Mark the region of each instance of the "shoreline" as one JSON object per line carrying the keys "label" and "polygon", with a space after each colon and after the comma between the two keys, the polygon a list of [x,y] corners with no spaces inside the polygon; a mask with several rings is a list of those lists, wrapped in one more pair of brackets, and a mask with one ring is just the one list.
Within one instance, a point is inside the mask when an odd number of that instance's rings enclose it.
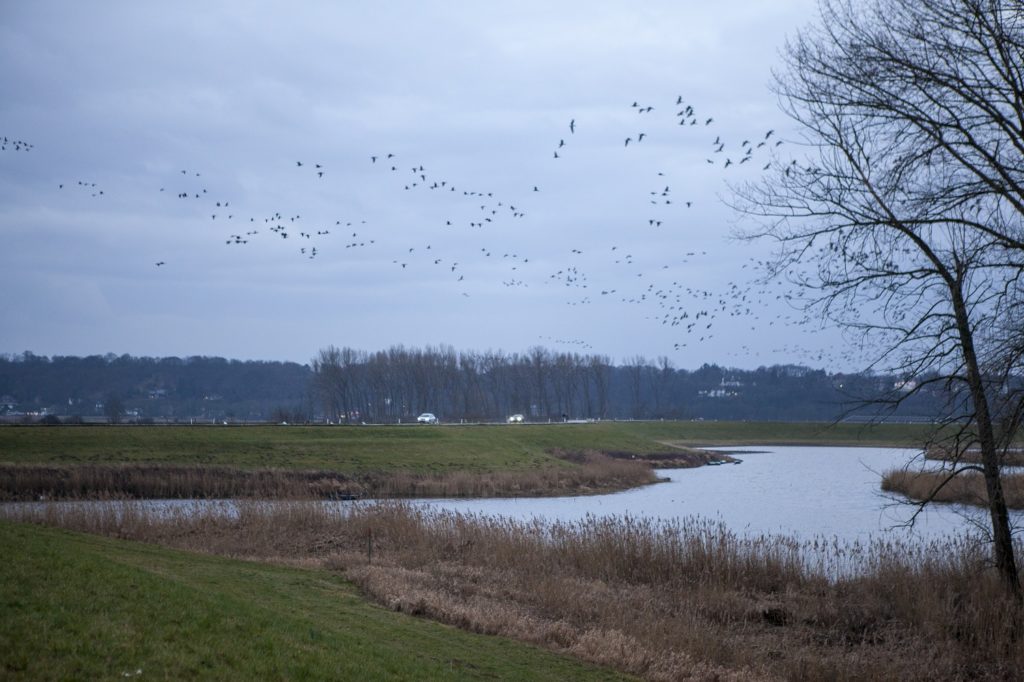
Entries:
{"label": "shoreline", "polygon": [[[898,494],[915,503],[923,503],[928,500],[927,504],[959,504],[982,509],[988,508],[987,488],[983,477],[980,473],[970,472],[959,474],[947,483],[943,484],[950,472],[946,471],[918,471],[892,470],[885,473],[881,482],[881,490]],[[1002,473],[1001,480],[1008,510],[1024,510],[1024,474],[1010,474]]]}
{"label": "shoreline", "polygon": [[533,470],[512,470],[488,472],[454,471],[439,473],[408,472],[403,470],[354,473],[326,470],[304,470],[273,468],[251,469],[213,465],[140,464],[73,464],[45,465],[0,463],[0,502],[42,501],[180,499],[353,500],[362,499],[491,498],[525,498],[592,495],[613,493],[665,481],[654,473],[655,468],[692,468],[720,459],[716,455],[656,457],[642,455],[556,452],[553,457],[564,464]]}
{"label": "shoreline", "polygon": [[[224,499],[313,500],[460,498],[529,498],[598,495],[624,491],[665,481],[654,473],[654,469],[682,469],[742,462],[735,455],[759,454],[770,450],[727,445],[696,447],[670,441],[656,441],[671,452],[646,452],[551,449],[546,453],[552,462],[545,466],[478,471],[458,468],[441,472],[414,471],[400,468],[357,471],[276,467],[246,467],[201,463],[194,464],[133,462],[45,463],[0,462],[0,502],[122,499]],[[821,442],[787,447],[829,447]],[[854,447],[839,443],[831,447]],[[861,447],[899,447],[867,445]]]}
{"label": "shoreline", "polygon": [[329,571],[359,587],[363,599],[393,612],[437,621],[472,632],[509,637],[647,679],[715,678],[720,679],[951,679],[962,675],[966,663],[977,679],[1000,679],[1021,665],[1022,651],[1013,638],[1024,615],[1008,608],[984,550],[970,543],[953,541],[919,547],[881,542],[866,545],[795,542],[783,536],[744,538],[713,522],[586,519],[560,523],[497,521],[447,512],[428,512],[399,504],[361,505],[333,510],[307,502],[275,506],[254,502],[235,519],[206,513],[159,515],[141,510],[124,516],[91,509],[28,510],[19,520],[192,552],[193,563],[212,556],[244,557],[255,562]]}

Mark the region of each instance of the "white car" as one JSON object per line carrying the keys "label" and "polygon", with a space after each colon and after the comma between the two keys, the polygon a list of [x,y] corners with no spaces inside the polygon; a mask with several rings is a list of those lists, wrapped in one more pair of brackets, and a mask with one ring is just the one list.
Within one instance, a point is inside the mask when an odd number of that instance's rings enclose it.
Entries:
{"label": "white car", "polygon": [[516,413],[512,415],[507,418],[507,423],[511,424],[516,423],[522,423],[524,420],[524,415]]}
{"label": "white car", "polygon": [[417,417],[417,422],[427,424],[434,424],[438,423],[438,419],[434,414],[430,413],[423,413]]}

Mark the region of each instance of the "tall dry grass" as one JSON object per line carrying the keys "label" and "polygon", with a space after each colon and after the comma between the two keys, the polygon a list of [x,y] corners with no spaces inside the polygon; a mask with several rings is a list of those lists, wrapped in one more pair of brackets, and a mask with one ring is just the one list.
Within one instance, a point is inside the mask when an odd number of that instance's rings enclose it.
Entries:
{"label": "tall dry grass", "polygon": [[[988,505],[988,496],[983,474],[972,472],[965,472],[946,482],[949,472],[935,471],[910,471],[901,469],[886,472],[882,478],[882,491],[898,493],[915,500],[924,500],[931,499],[936,502],[957,503],[984,507]],[[1001,480],[1007,505],[1010,509],[1024,509],[1024,474],[1012,474],[1002,473]]]}
{"label": "tall dry grass", "polygon": [[315,470],[271,469],[247,469],[217,466],[152,464],[0,465],[0,500],[85,499],[120,497],[135,499],[211,499],[244,497],[268,499],[392,498],[399,497],[491,497],[583,494],[625,489],[655,482],[656,477],[648,464],[613,458],[597,453],[581,453],[573,459],[573,465],[520,471],[478,472],[458,472],[431,474],[396,471],[376,471],[354,474]]}
{"label": "tall dry grass", "polygon": [[1014,679],[1024,664],[1020,609],[1006,599],[983,545],[964,539],[931,544],[807,542],[772,536],[741,537],[719,524],[694,519],[670,522],[590,517],[578,522],[544,523],[434,511],[395,503],[342,505],[308,502],[242,502],[230,506],[159,512],[128,501],[98,505],[52,504],[2,508],[19,519],[218,554],[321,566],[342,571],[377,601],[394,610],[432,618],[474,631],[516,637],[651,679],[762,679],[855,680]]}
{"label": "tall dry grass", "polygon": [[[948,447],[934,446],[925,450],[925,458],[930,460],[943,461],[955,461],[963,463],[982,463],[981,449],[969,449],[962,451]],[[1024,449],[1014,448],[1009,448],[999,452],[999,466],[1024,466]]]}

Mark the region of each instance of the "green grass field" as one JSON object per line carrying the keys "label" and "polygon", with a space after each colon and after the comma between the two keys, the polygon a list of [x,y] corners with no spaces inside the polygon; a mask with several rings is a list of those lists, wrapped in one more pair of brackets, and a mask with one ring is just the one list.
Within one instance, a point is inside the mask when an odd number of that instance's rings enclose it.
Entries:
{"label": "green grass field", "polygon": [[[0,679],[131,679],[135,677],[227,679],[620,679],[614,673],[508,639],[474,634],[370,605],[341,575],[321,569],[291,568],[183,552],[150,545],[0,521]],[[526,470],[544,466],[569,466],[549,453],[552,449],[658,453],[673,452],[678,446],[784,444],[918,445],[923,427],[711,422],[607,422],[560,425],[308,427],[283,426],[235,427],[0,427],[0,462],[29,464],[122,463],[210,464],[225,466],[329,469],[348,472],[402,470],[426,472]]]}
{"label": "green grass field", "polygon": [[585,424],[453,426],[201,426],[0,427],[0,462],[46,464],[105,463],[150,463],[205,464],[244,467],[276,467],[357,472],[372,470],[403,470],[421,472],[522,470],[542,466],[565,465],[548,453],[557,448],[572,451],[591,450],[645,454],[674,452],[677,446],[788,444],[881,445],[920,446],[926,427],[921,425],[831,425],[819,423],[731,422],[665,422],[605,422]]}
{"label": "green grass field", "polygon": [[323,570],[289,568],[175,551],[148,545],[0,521],[0,545],[5,559],[0,564],[0,679],[354,679],[520,679],[525,680],[618,679],[622,677],[564,657],[503,638],[472,634],[430,621],[403,615],[367,603],[344,578]]}

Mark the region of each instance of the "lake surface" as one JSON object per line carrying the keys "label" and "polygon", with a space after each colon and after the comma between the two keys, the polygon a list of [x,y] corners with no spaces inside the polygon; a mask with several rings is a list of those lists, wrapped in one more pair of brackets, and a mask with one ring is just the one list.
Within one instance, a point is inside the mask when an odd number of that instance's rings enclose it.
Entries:
{"label": "lake surface", "polygon": [[[671,481],[610,495],[552,498],[425,500],[417,503],[435,508],[527,519],[538,517],[554,520],[576,520],[589,515],[627,515],[669,519],[699,516],[721,521],[734,531],[748,534],[779,533],[809,539],[819,535],[860,542],[872,537],[933,538],[962,533],[979,522],[984,529],[988,520],[987,512],[958,505],[932,505],[920,514],[912,531],[904,527],[917,508],[899,497],[887,495],[880,490],[881,476],[886,470],[904,465],[920,452],[916,450],[881,448],[763,446],[741,448],[748,452],[735,454],[743,464],[658,471]],[[1012,518],[1016,527],[1024,527],[1024,512],[1014,512]]]}
{"label": "lake surface", "polygon": [[[742,449],[719,449],[741,458],[743,463],[657,471],[670,481],[614,494],[555,498],[515,498],[416,500],[411,503],[435,509],[507,517],[523,520],[541,519],[571,521],[593,516],[626,515],[668,520],[701,517],[721,522],[738,534],[782,534],[808,540],[823,536],[852,542],[885,537],[904,539],[936,539],[969,531],[984,532],[988,525],[987,511],[956,505],[931,505],[919,515],[912,529],[906,527],[917,507],[898,497],[880,492],[881,475],[888,469],[902,466],[921,453],[915,450],[884,448],[750,446]],[[225,514],[237,513],[231,501],[149,500],[126,504],[166,511],[213,508]],[[10,503],[0,508],[43,507],[47,505],[88,506],[111,504],[104,502]],[[1024,528],[1024,511],[1010,513],[1015,529]],[[350,505],[362,502],[324,502],[330,505]]]}

